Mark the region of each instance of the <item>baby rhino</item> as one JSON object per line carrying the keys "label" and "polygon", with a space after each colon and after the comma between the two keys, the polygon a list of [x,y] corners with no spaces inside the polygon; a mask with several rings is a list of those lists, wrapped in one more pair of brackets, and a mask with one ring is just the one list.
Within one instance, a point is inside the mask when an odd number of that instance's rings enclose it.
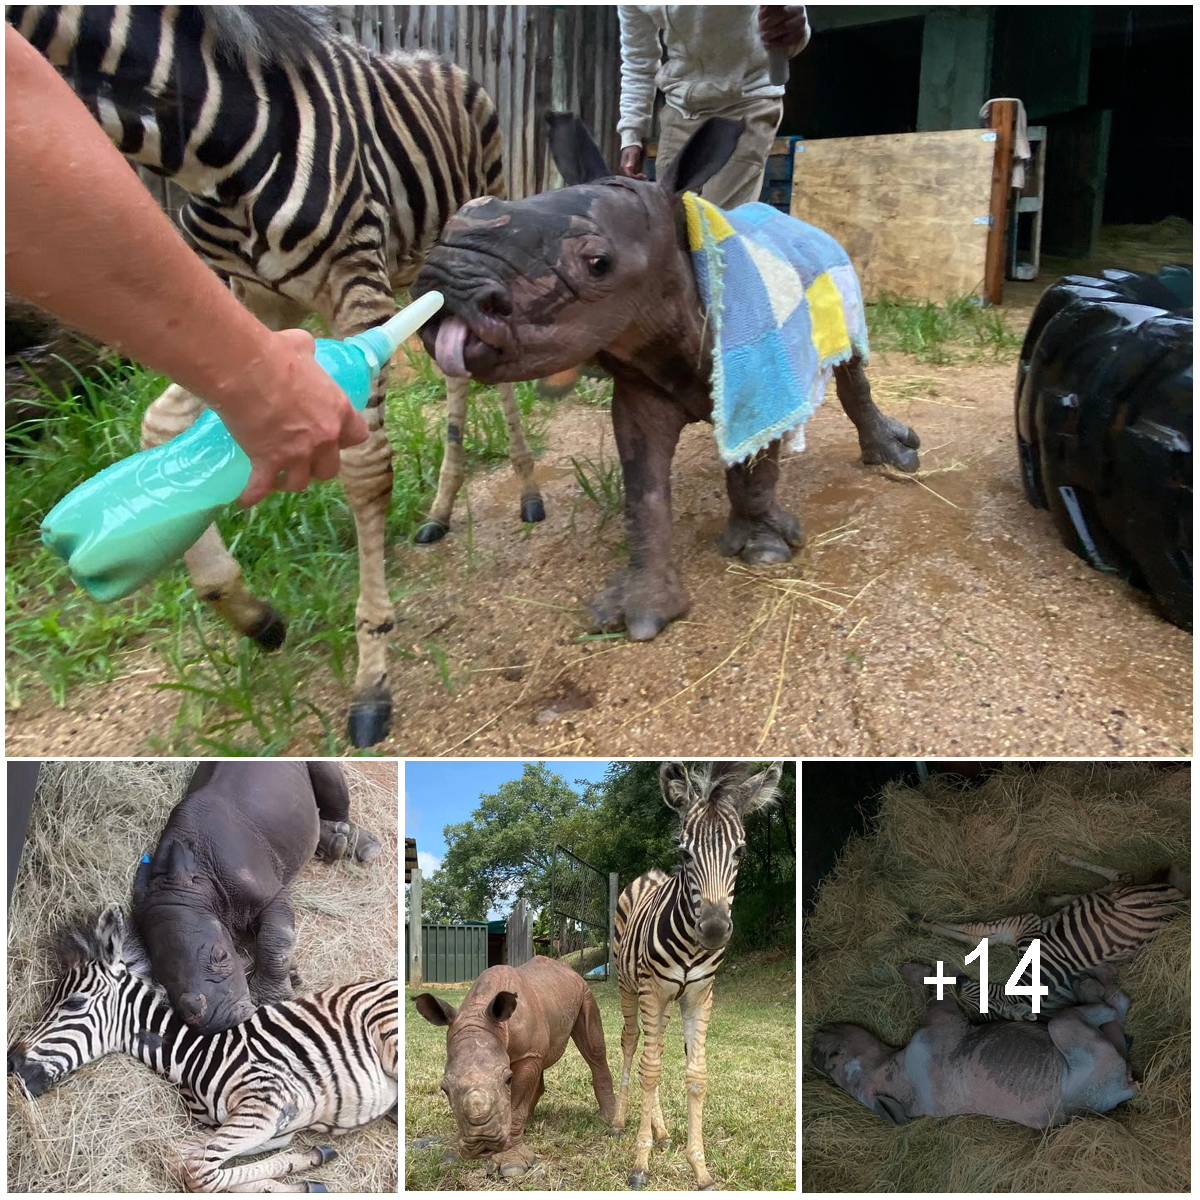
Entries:
{"label": "baby rhino", "polygon": [[1063,1010],[1044,1025],[1017,1021],[972,1025],[950,996],[933,1001],[922,981],[934,968],[908,963],[900,971],[911,987],[914,1006],[924,1023],[904,1049],[889,1047],[859,1026],[843,1023],[820,1026],[813,1041],[812,1063],[851,1096],[898,1126],[915,1117],[979,1114],[1011,1120],[1038,1129],[1064,1124],[1071,1116],[1087,1111],[1107,1112],[1138,1092],[1126,1055],[1123,1023],[1130,1003],[1117,988],[1112,967],[1097,968],[1096,977],[1082,977],[1075,987],[1079,998],[1098,1001]]}
{"label": "baby rhino", "polygon": [[460,1147],[465,1157],[478,1158],[490,1154],[502,1177],[520,1176],[536,1163],[536,1156],[524,1145],[524,1128],[544,1090],[543,1072],[560,1059],[571,1037],[591,1069],[594,1090],[604,1122],[611,1122],[614,1112],[614,1096],[599,1009],[585,981],[570,968],[547,957],[536,956],[520,967],[496,966],[481,972],[458,1010],[431,992],[415,997],[416,1009],[432,1024],[447,1027],[447,1063],[441,1086],[449,1101],[461,1134]]}

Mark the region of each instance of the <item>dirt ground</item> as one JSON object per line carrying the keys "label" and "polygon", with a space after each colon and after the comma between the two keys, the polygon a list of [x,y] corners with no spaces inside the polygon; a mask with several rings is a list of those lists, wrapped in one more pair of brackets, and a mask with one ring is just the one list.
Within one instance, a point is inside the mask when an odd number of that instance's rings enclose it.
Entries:
{"label": "dirt ground", "polygon": [[[582,603],[624,559],[621,517],[601,523],[597,507],[580,496],[571,457],[616,461],[608,412],[576,398],[558,405],[538,468],[549,518],[527,534],[517,520],[518,492],[507,468],[473,477],[457,508],[453,534],[435,547],[394,546],[389,576],[410,590],[398,607],[398,637],[418,661],[393,662],[396,715],[385,755],[750,755],[1187,755],[1191,748],[1192,637],[1159,618],[1142,592],[1094,571],[1060,545],[1047,514],[1028,506],[1020,484],[1013,431],[1013,363],[930,367],[900,353],[872,360],[871,374],[879,406],[915,427],[922,437],[922,474],[915,480],[860,465],[855,431],[831,398],[810,422],[807,451],[784,461],[779,495],[803,522],[810,542],[790,565],[749,569],[719,556],[715,543],[727,513],[722,472],[707,425],[685,430],[674,469],[675,554],[693,609],[652,643],[579,639],[587,632]],[[30,754],[67,743],[74,754],[138,752],[148,729],[168,729],[176,701],[147,687],[162,677],[149,653],[122,680],[86,692],[66,710],[31,706],[9,719],[9,752]],[[332,678],[315,697],[325,712],[340,713],[347,696]],[[431,640],[445,658],[437,663],[426,647]]]}
{"label": "dirt ground", "polygon": [[[8,917],[7,1028],[12,1039],[31,1027],[50,993],[55,968],[46,947],[53,932],[74,917],[94,917],[107,903],[128,906],[133,874],[141,853],[153,849],[166,818],[191,776],[191,763],[176,761],[44,763]],[[158,1192],[175,1188],[165,1166],[169,1147],[197,1133],[174,1087],[128,1055],[114,1054],[84,1068],[34,1101],[22,1094],[10,1076],[7,1095],[7,1179],[11,1192]],[[362,976],[393,977],[398,966],[398,768],[388,761],[346,764],[353,817],[381,838],[384,853],[372,864],[310,862],[290,886],[296,909],[296,958],[304,993]],[[395,1192],[398,1182],[398,1130],[391,1120],[383,1120],[338,1139],[339,1157],[315,1174],[334,1192]],[[329,1137],[301,1133],[297,1147],[327,1142]]]}

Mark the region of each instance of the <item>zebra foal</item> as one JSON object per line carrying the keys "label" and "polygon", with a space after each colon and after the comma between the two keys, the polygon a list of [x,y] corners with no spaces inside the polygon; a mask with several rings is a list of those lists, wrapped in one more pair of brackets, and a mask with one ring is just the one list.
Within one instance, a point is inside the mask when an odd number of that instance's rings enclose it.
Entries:
{"label": "zebra foal", "polygon": [[[1040,982],[1051,990],[1041,999],[1041,1015],[1048,1016],[1076,1002],[1076,978],[1104,964],[1133,961],[1178,911],[1190,892],[1190,881],[1185,872],[1172,867],[1165,882],[1133,883],[1130,875],[1057,852],[1057,861],[1103,876],[1110,882],[1087,894],[1046,897],[1046,905],[1058,910],[1046,916],[1030,912],[989,922],[948,923],[922,920],[914,913],[909,918],[923,929],[975,946],[981,940],[1015,946],[1022,956],[1035,938],[1040,940]],[[988,1019],[1036,1019],[1029,999],[1004,994],[1005,983],[988,983]],[[981,997],[979,981],[968,979],[957,988],[976,1014]],[[1028,987],[1032,977],[1027,971],[1020,982]]]}
{"label": "zebra foal", "polygon": [[645,1039],[640,1065],[642,1104],[635,1162],[628,1186],[638,1190],[647,1184],[650,1147],[668,1138],[658,1093],[664,1036],[672,1000],[679,1002],[685,1042],[688,1121],[686,1157],[699,1189],[714,1186],[703,1154],[702,1117],[706,1088],[705,1036],[711,1018],[713,981],[732,933],[731,905],[739,863],[744,847],[744,818],[777,798],[781,763],[748,777],[741,763],[708,763],[689,769],[679,762],[663,762],[659,775],[664,802],[682,818],[677,845],[682,863],[670,875],[656,868],[638,877],[621,893],[616,908],[614,950],[624,1025],[622,1035],[623,1066],[613,1128],[615,1134],[624,1130],[627,1117],[631,1065],[639,1039],[639,1014]]}
{"label": "zebra foal", "polygon": [[[487,93],[461,69],[426,53],[376,53],[340,36],[322,6],[9,5],[5,18],[56,67],[122,153],[190,193],[178,216],[185,238],[259,319],[274,330],[297,325],[315,311],[339,339],[379,324],[397,311],[395,292],[409,286],[449,217],[471,198],[505,195],[497,113]],[[340,476],[354,516],[359,553],[359,592],[355,615],[358,664],[349,707],[348,736],[357,747],[384,740],[393,716],[386,647],[395,622],[385,574],[385,522],[393,481],[392,453],[383,421],[386,374],[377,380],[364,415],[371,434],[365,443],[342,451]],[[287,626],[273,605],[251,593],[215,525],[183,556],[198,597],[236,630],[270,651],[282,645]],[[447,380],[447,437],[437,496],[417,541],[434,541],[446,532],[463,473],[463,437],[470,380]],[[173,384],[151,404],[143,420],[143,445],[154,446],[179,434],[199,416],[204,400]],[[536,522],[545,516],[511,383],[500,391],[513,465],[521,483],[521,519]]]}
{"label": "zebra foal", "polygon": [[331,1146],[281,1153],[241,1166],[225,1165],[240,1156],[284,1149],[299,1131],[309,1129],[338,1136],[395,1111],[398,1091],[398,981],[363,981],[336,986],[297,1000],[261,1007],[246,1022],[214,1035],[196,1034],[175,1014],[163,990],[149,978],[149,959],[117,908],[109,907],[91,924],[71,930],[60,941],[61,974],[44,1017],[31,1032],[8,1048],[8,1072],[17,1076],[30,1096],[39,1096],[71,1072],[109,1052],[126,1051],[178,1086],[193,1118],[215,1129],[177,1147],[175,1168],[187,1191],[326,1191],[321,1183],[277,1183],[286,1175],[316,1167],[337,1156]]}

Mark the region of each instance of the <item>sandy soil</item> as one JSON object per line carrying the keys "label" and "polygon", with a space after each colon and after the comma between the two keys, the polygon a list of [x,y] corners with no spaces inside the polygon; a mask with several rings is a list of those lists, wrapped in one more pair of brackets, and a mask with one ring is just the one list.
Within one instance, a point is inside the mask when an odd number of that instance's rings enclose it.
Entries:
{"label": "sandy soil", "polygon": [[[876,356],[871,372],[879,405],[920,431],[923,474],[915,481],[861,466],[854,430],[833,401],[812,419],[806,452],[785,461],[779,495],[804,523],[810,544],[786,567],[748,569],[720,557],[714,543],[727,515],[722,474],[708,427],[691,427],[681,442],[674,475],[675,553],[694,607],[652,644],[579,640],[587,628],[581,605],[625,556],[619,516],[601,526],[595,506],[581,497],[571,469],[571,456],[615,458],[608,413],[575,399],[559,405],[539,467],[549,519],[526,536],[517,521],[517,491],[507,469],[474,477],[458,508],[453,535],[435,547],[395,546],[390,575],[412,589],[399,608],[398,640],[418,657],[395,668],[396,720],[384,754],[565,755],[1187,755],[1191,745],[1192,637],[1158,618],[1144,595],[1091,569],[1061,546],[1046,514],[1028,507],[1019,481],[1012,423],[1013,364],[931,367],[899,354]],[[66,711],[28,705],[9,722],[9,753],[136,753],[149,729],[167,729],[176,704],[169,693],[149,693],[153,659],[114,685],[93,689]],[[333,680],[316,697],[326,712],[340,713],[346,697]],[[446,657],[440,669],[424,645],[431,640]]]}

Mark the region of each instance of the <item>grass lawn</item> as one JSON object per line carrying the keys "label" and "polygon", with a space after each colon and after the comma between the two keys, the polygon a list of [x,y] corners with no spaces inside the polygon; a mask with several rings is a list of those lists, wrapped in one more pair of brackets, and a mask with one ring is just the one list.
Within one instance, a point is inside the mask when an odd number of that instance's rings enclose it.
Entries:
{"label": "grass lawn", "polygon": [[[704,1118],[706,1159],[719,1188],[726,1190],[794,1190],[796,1185],[796,967],[790,955],[773,965],[752,958],[727,964],[718,975],[706,1049],[708,1081]],[[599,1117],[588,1069],[572,1043],[546,1076],[546,1091],[526,1129],[526,1141],[539,1156],[544,1172],[523,1185],[535,1189],[624,1190],[633,1162],[641,1096],[637,1073],[641,1043],[632,1074],[629,1122],[622,1138],[608,1137]],[[405,988],[405,1189],[483,1190],[520,1186],[486,1173],[484,1160],[442,1163],[444,1147],[408,1148],[415,1139],[440,1136],[453,1144],[457,1130],[439,1084],[445,1066],[445,1033],[422,1019],[412,1005],[413,988]],[[692,1191],[693,1177],[684,1156],[686,1137],[685,1063],[678,1009],[674,1006],[666,1035],[660,1096],[672,1143],[669,1149],[651,1152],[649,1189]],[[616,982],[592,985],[601,1010],[614,1086],[619,1089],[621,1016]],[[431,985],[451,1003],[459,1004],[467,989]]]}

